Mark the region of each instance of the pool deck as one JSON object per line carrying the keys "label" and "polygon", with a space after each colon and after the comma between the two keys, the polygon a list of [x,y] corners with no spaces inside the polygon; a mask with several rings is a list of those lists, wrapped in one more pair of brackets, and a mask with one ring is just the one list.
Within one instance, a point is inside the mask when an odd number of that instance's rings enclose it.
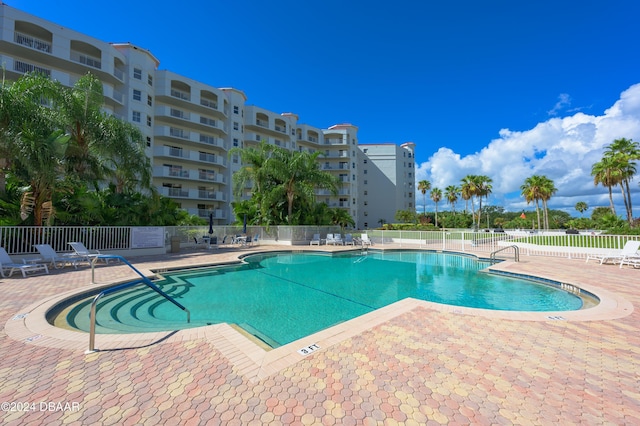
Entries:
{"label": "pool deck", "polygon": [[[602,298],[598,307],[572,312],[550,313],[516,313],[460,308],[407,299],[269,352],[225,324],[175,332],[96,337],[97,352],[87,353],[88,335],[52,327],[43,318],[48,306],[70,293],[92,287],[90,268],[53,270],[50,275],[1,279],[0,320],[0,396],[2,424],[106,424],[222,424],[226,425],[301,424],[417,424],[640,424],[640,310],[633,308],[640,303],[640,269],[561,258],[522,256],[520,262],[506,261],[493,267],[516,274],[539,276],[585,289]],[[258,247],[241,249],[202,250],[128,259],[143,272],[191,265],[233,262],[243,253],[270,250],[344,250],[340,247]],[[133,278],[131,270],[120,264],[96,267],[96,281],[103,284]],[[304,356],[297,351],[307,347],[319,348]]]}

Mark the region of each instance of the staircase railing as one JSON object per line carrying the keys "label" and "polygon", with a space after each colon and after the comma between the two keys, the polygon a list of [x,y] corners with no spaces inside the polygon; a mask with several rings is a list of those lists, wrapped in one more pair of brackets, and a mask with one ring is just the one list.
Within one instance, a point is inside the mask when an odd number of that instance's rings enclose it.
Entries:
{"label": "staircase railing", "polygon": [[95,273],[95,263],[100,259],[117,259],[127,265],[141,277],[140,279],[106,289],[97,294],[92,301],[90,313],[90,336],[88,353],[95,352],[95,336],[96,318],[97,302],[104,296],[139,284],[143,284],[150,288],[162,296],[176,306],[187,313],[187,322],[190,323],[190,311],[165,292],[152,283],[150,279],[143,274],[122,256],[114,255],[99,255],[92,258],[91,263],[91,270],[92,284],[96,283],[94,279]]}

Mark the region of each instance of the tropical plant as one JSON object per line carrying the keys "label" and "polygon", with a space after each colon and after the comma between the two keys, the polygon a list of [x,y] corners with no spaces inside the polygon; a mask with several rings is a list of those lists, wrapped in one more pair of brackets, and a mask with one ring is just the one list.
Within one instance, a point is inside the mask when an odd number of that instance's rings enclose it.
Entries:
{"label": "tropical plant", "polygon": [[291,151],[276,146],[273,150],[273,164],[269,169],[275,184],[271,193],[277,197],[281,195],[286,198],[287,212],[287,224],[293,224],[293,206],[296,198],[309,201],[315,200],[315,189],[329,189],[333,195],[337,195],[338,189],[338,179],[329,173],[321,170],[316,160],[320,152],[315,153]]}
{"label": "tropical plant", "polygon": [[442,197],[442,191],[438,188],[433,188],[430,193],[430,198],[434,201],[435,205],[435,226],[437,229],[438,225],[438,203],[441,201]]}
{"label": "tropical plant", "polygon": [[[538,227],[539,230],[544,226],[545,229],[549,229],[548,201],[557,190],[552,180],[548,179],[546,176],[534,175],[524,180],[526,181],[524,183],[520,188],[524,197],[528,204],[532,201],[535,203]],[[543,221],[541,224],[540,215],[540,209],[539,205],[540,201],[542,202],[543,216]]]}
{"label": "tropical plant", "polygon": [[594,177],[594,185],[598,186],[600,184],[607,188],[608,190],[610,206],[610,210],[613,215],[616,215],[612,192],[612,188],[619,183],[619,178],[616,174],[616,166],[614,160],[610,157],[604,156],[602,160],[592,165],[591,175]]}
{"label": "tropical plant", "polygon": [[460,188],[454,185],[450,185],[445,188],[445,197],[451,206],[452,210],[452,211],[455,215],[455,205],[458,200],[458,196],[460,192]]}
{"label": "tropical plant", "polygon": [[629,224],[631,225],[633,221],[633,216],[632,201],[630,187],[630,181],[636,173],[635,161],[640,159],[640,144],[629,139],[623,138],[614,140],[614,142],[605,148],[604,158],[610,158],[613,169],[613,173],[616,177],[616,181],[620,186],[623,199]]}
{"label": "tropical plant", "polygon": [[577,202],[575,206],[575,209],[580,212],[582,218],[584,212],[588,210],[588,206],[586,202],[585,202],[579,201],[581,202]]}
{"label": "tropical plant", "polygon": [[426,195],[427,191],[429,191],[431,187],[431,185],[430,181],[426,180],[420,180],[417,186],[418,190],[422,193],[423,197],[423,214],[426,214]]}

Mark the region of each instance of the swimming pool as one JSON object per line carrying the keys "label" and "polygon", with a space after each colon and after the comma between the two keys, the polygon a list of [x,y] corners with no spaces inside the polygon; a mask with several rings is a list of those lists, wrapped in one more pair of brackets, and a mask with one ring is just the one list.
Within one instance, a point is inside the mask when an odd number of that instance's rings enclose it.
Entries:
{"label": "swimming pool", "polygon": [[[439,303],[496,310],[535,311],[555,311],[576,310],[582,308],[582,298],[552,286],[480,272],[491,263],[470,256],[422,251],[399,251],[381,252],[371,251],[365,255],[359,252],[332,254],[279,252],[248,256],[241,265],[171,272],[157,285],[191,310],[191,323],[186,324],[183,312],[146,287],[137,287],[106,296],[99,302],[96,320],[98,333],[126,333],[150,331],[166,331],[219,323],[235,324],[274,348],[408,297]],[[90,297],[65,310],[66,322],[73,328],[88,331]]]}

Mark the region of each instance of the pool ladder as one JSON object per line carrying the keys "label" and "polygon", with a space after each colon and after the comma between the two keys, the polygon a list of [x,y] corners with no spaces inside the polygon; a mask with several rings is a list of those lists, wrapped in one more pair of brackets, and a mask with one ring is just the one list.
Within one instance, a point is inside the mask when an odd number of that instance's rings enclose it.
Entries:
{"label": "pool ladder", "polygon": [[187,316],[187,322],[190,323],[190,311],[174,299],[151,282],[151,280],[143,274],[122,256],[116,255],[98,255],[91,260],[91,283],[95,285],[95,263],[100,259],[117,259],[129,266],[135,272],[142,278],[140,279],[116,286],[105,289],[95,296],[92,302],[90,310],[90,332],[89,349],[84,353],[91,353],[96,351],[95,346],[95,338],[96,316],[97,303],[103,296],[140,284],[144,284],[159,294],[182,310],[186,312]]}
{"label": "pool ladder", "polygon": [[504,250],[506,250],[512,248],[514,249],[514,260],[519,263],[519,247],[516,245],[511,245],[502,248],[491,253],[490,256],[491,261],[496,261],[496,254]]}

